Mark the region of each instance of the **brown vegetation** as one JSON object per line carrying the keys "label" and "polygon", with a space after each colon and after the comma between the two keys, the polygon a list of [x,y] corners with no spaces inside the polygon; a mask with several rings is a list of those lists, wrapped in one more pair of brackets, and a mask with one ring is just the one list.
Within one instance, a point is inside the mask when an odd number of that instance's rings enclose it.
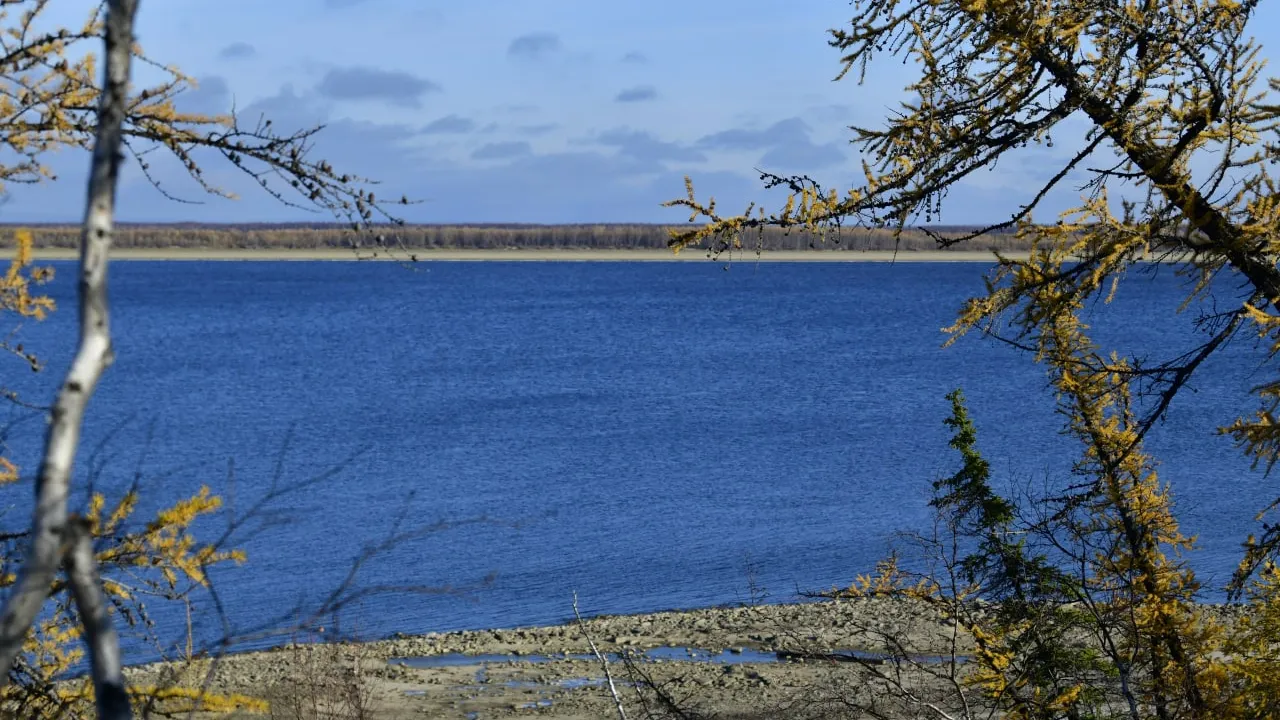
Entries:
{"label": "brown vegetation", "polygon": [[367,665],[366,652],[361,644],[317,644],[322,638],[313,633],[288,647],[287,671],[268,690],[270,720],[369,720],[374,716],[373,687],[362,670],[362,662]]}
{"label": "brown vegetation", "polygon": [[[389,245],[406,249],[667,249],[673,227],[656,224],[584,224],[564,225],[478,224],[470,225],[409,225],[387,229]],[[144,249],[177,248],[222,250],[237,249],[291,249],[306,250],[353,247],[353,242],[369,243],[368,232],[361,237],[351,233],[349,225],[333,223],[301,224],[240,224],[214,225],[185,223],[177,224],[118,224],[113,247]],[[938,250],[938,242],[921,229],[907,229],[898,240],[888,229],[849,228],[819,244],[811,233],[768,228],[759,239],[753,232],[742,239],[745,252],[783,250],[845,251],[850,250]],[[70,225],[23,225],[34,234],[36,248],[78,248],[79,227]],[[1012,233],[994,233],[962,248],[969,251],[991,249],[1023,252],[1029,244]],[[0,227],[0,247],[12,247],[12,229]]]}

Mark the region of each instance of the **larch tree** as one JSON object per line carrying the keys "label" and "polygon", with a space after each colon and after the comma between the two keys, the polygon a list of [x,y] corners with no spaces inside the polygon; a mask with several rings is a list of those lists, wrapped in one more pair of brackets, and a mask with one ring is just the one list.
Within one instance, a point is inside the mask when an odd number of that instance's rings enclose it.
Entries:
{"label": "larch tree", "polygon": [[[674,250],[704,244],[714,251],[742,249],[750,232],[770,226],[811,232],[826,240],[850,224],[901,231],[945,214],[947,193],[968,177],[1018,153],[1073,136],[1073,124],[1088,128],[1041,185],[989,227],[932,233],[942,248],[976,242],[991,232],[1013,230],[1032,245],[1028,258],[997,256],[985,290],[961,308],[950,339],[977,330],[1029,351],[1045,366],[1068,432],[1083,448],[1067,487],[1031,503],[1016,503],[992,491],[961,396],[954,395],[951,421],[965,466],[939,486],[934,503],[945,530],[968,543],[927,542],[944,573],[912,574],[891,561],[841,594],[906,596],[929,603],[972,640],[973,654],[956,675],[938,677],[946,702],[927,701],[910,682],[863,668],[911,716],[1046,718],[1264,718],[1280,713],[1280,524],[1264,522],[1259,536],[1242,537],[1242,561],[1229,589],[1250,610],[1240,621],[1220,622],[1195,603],[1202,587],[1184,559],[1195,543],[1180,532],[1168,487],[1142,442],[1206,360],[1234,338],[1259,336],[1263,366],[1280,352],[1280,198],[1270,167],[1280,160],[1280,110],[1249,27],[1259,0],[854,0],[851,23],[831,31],[830,44],[842,53],[840,77],[866,78],[883,55],[915,66],[905,101],[878,126],[852,128],[865,176],[851,188],[828,190],[806,176],[763,175],[766,186],[787,188],[791,194],[781,210],[723,214],[686,184],[687,197],[670,202],[706,223],[671,236]],[[1155,261],[1187,277],[1185,306],[1208,306],[1193,349],[1150,361],[1098,346],[1082,316],[1087,306],[1110,301],[1123,281]],[[1216,431],[1230,436],[1257,466],[1270,469],[1280,457],[1280,376],[1254,389],[1259,402],[1225,428],[1205,427],[1206,442]],[[1048,218],[1040,207],[1052,193],[1078,189],[1078,207]],[[884,705],[866,698],[840,706],[854,716],[883,717]],[[977,600],[998,601],[990,613]]]}
{"label": "larch tree", "polygon": [[[89,716],[127,718],[136,706],[150,712],[214,711],[263,706],[253,698],[214,695],[199,687],[126,687],[117,623],[140,623],[147,617],[140,600],[145,596],[180,601],[208,582],[207,571],[213,564],[243,561],[243,554],[217,540],[200,542],[190,531],[195,519],[220,510],[220,499],[206,488],[139,524],[130,521],[139,497],[136,486],[113,501],[96,492],[81,513],[72,513],[69,501],[82,425],[94,388],[113,360],[106,268],[112,241],[117,180],[123,163],[134,161],[161,194],[172,197],[150,170],[156,153],[176,159],[203,191],[228,197],[231,193],[204,180],[201,153],[217,154],[282,203],[330,214],[361,233],[376,223],[399,223],[374,197],[368,180],[342,173],[310,152],[316,128],[281,133],[265,118],[246,126],[234,115],[212,116],[180,112],[174,100],[193,83],[177,69],[151,61],[134,39],[138,0],[108,0],[100,4],[81,27],[41,29],[49,0],[0,0],[0,140],[6,161],[0,163],[0,193],[13,184],[55,181],[46,161],[48,153],[65,148],[88,149],[92,154],[81,236],[78,281],[79,344],[51,410],[44,449],[34,482],[35,499],[30,527],[5,535],[0,550],[0,585],[8,588],[0,614],[0,716],[43,718]],[[19,231],[15,239],[18,254],[0,283],[0,308],[14,318],[42,319],[54,306],[38,287],[52,277],[52,269],[33,266],[31,234]],[[139,61],[161,70],[165,78],[153,87],[131,86],[131,68]],[[19,468],[0,457],[0,484],[21,488]],[[41,361],[26,347],[3,345],[26,365],[38,370]],[[91,676],[83,682],[68,681],[65,675],[86,660]]]}

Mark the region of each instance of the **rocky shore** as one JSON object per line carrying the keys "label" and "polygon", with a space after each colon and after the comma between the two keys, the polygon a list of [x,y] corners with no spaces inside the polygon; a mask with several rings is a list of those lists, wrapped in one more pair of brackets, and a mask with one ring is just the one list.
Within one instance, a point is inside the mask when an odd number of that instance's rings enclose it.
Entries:
{"label": "rocky shore", "polygon": [[[971,647],[924,606],[900,601],[862,599],[597,617],[557,626],[439,633],[369,642],[293,646],[220,658],[214,668],[210,689],[262,697],[274,702],[273,718],[305,716],[305,703],[357,703],[368,718],[462,718],[542,717],[580,720],[618,716],[602,663],[592,651],[592,640],[608,662],[610,673],[633,718],[639,716],[643,700],[634,687],[641,673],[662,686],[667,694],[725,719],[774,717],[783,703],[793,702],[809,688],[838,687],[851,681],[857,663],[841,661],[852,655],[872,660],[887,649],[886,638],[897,638],[926,662],[946,662],[953,656],[963,660]],[[209,660],[184,665],[148,666],[131,669],[131,682],[154,683],[162,673],[180,673],[182,683],[200,685],[209,672]],[[1222,607],[1213,610],[1228,619],[1234,612]]]}
{"label": "rocky shore", "polygon": [[[923,649],[945,652],[946,633],[923,612],[902,602],[862,600],[676,611],[629,616],[601,616],[557,626],[437,633],[369,642],[292,646],[219,658],[214,668],[210,689],[268,698],[276,704],[277,718],[291,695],[315,694],[318,685],[337,685],[364,695],[374,718],[432,717],[472,719],[533,716],[572,719],[617,716],[601,663],[592,652],[591,640],[608,661],[620,693],[634,703],[633,679],[624,658],[634,659],[631,667],[668,683],[672,693],[696,696],[696,704],[716,708],[725,717],[752,712],[755,705],[813,680],[814,671],[830,672],[830,662],[778,661],[777,651],[881,651],[880,632],[909,637]],[[179,673],[182,684],[202,685],[210,669],[208,659],[184,665],[153,665],[130,669],[131,683],[172,682],[165,674]]]}

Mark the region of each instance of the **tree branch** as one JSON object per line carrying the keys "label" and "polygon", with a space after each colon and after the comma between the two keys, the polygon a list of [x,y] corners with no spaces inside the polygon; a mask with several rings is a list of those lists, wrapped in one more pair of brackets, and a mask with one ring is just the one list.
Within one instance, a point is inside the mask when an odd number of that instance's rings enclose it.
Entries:
{"label": "tree branch", "polygon": [[[47,596],[62,557],[68,530],[67,502],[73,465],[87,404],[102,374],[113,360],[107,296],[107,263],[112,234],[115,195],[121,158],[122,129],[125,120],[134,20],[139,0],[108,0],[104,42],[106,60],[95,147],[93,153],[81,241],[79,297],[80,328],[78,348],[52,411],[36,485],[36,500],[32,523],[32,542],[19,579],[0,612],[0,688],[9,681],[8,674]],[[94,664],[95,678],[101,670]]]}
{"label": "tree branch", "polygon": [[89,523],[82,518],[74,518],[67,525],[64,565],[88,646],[97,707],[100,720],[129,720],[132,716],[124,681],[119,637],[111,621],[94,554]]}
{"label": "tree branch", "polygon": [[628,720],[621,698],[619,694],[607,659],[601,652],[591,636],[579,611],[576,590],[573,595],[573,609],[576,620],[594,655],[600,663],[606,678],[607,684],[616,708],[619,720]]}

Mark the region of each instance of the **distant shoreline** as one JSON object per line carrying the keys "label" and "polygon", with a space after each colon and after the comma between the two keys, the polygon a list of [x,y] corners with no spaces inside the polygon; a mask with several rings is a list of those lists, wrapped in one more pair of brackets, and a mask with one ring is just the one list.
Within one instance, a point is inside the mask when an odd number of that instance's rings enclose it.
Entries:
{"label": "distant shoreline", "polygon": [[[690,249],[677,255],[665,249],[422,249],[381,252],[373,258],[370,252],[347,249],[215,249],[193,248],[118,248],[111,251],[111,260],[176,261],[338,261],[461,262],[486,261],[551,262],[711,262],[705,251]],[[760,252],[737,252],[720,256],[717,261],[726,263],[789,262],[947,262],[995,263],[995,256],[989,251],[904,250],[897,252],[881,250],[857,251],[803,251],[776,250]],[[37,248],[33,253],[37,261],[78,259],[78,250],[68,248]],[[1026,258],[1027,252],[1007,252],[1011,258]]]}

